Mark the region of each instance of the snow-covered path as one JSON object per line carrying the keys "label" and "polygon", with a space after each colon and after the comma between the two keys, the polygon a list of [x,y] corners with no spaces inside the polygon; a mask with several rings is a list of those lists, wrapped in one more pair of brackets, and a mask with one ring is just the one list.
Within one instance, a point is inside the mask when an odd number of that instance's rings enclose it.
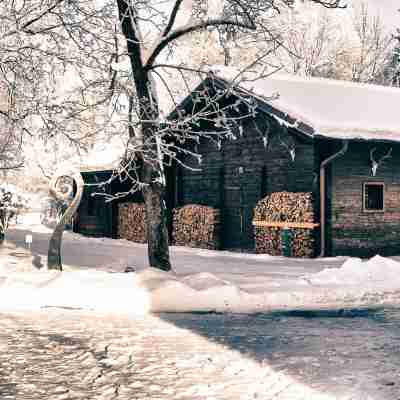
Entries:
{"label": "snow-covered path", "polygon": [[[10,231],[0,251],[0,398],[11,400],[33,399],[50,400],[130,400],[134,399],[233,400],[395,400],[400,398],[400,309],[381,307],[391,295],[400,300],[398,273],[400,264],[388,259],[378,258],[365,263],[355,259],[300,260],[179,248],[172,248],[172,256],[177,274],[167,274],[146,268],[145,246],[106,239],[90,239],[66,233],[63,250],[66,269],[62,274],[43,268],[49,232],[39,226],[24,225]],[[333,299],[332,311],[266,312],[272,309],[326,308]],[[147,311],[219,311],[223,313],[161,313],[150,315]],[[32,251],[24,249],[24,237],[27,232],[34,234]],[[137,273],[121,273],[127,266],[135,266]],[[342,310],[359,306],[358,301],[362,301],[363,310]],[[249,316],[238,312],[258,312]]]}
{"label": "snow-covered path", "polygon": [[0,398],[6,400],[40,399],[45,400],[131,400],[135,399],[194,400],[396,400],[400,397],[400,314],[388,310],[345,315],[293,316],[286,314],[258,315],[222,315],[168,314],[128,318],[72,311],[50,309],[42,312],[0,314]]}

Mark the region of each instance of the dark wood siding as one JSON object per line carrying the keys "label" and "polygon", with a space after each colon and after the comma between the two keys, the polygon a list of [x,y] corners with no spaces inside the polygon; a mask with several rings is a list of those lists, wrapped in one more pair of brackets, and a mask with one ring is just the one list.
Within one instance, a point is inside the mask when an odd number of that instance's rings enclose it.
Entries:
{"label": "dark wood siding", "polygon": [[111,203],[106,203],[104,196],[92,196],[93,193],[99,193],[101,192],[110,193],[110,189],[109,186],[100,188],[99,186],[90,186],[90,184],[94,184],[104,182],[110,177],[111,172],[103,171],[105,172],[92,172],[82,173],[85,184],[82,200],[78,209],[77,216],[74,226],[74,231],[86,235],[103,237],[101,236],[112,237],[112,228],[113,208]]}
{"label": "dark wood siding", "polygon": [[[181,169],[182,183],[181,196],[183,204],[195,203],[220,208],[222,212],[222,239],[224,248],[254,248],[254,238],[252,222],[254,208],[259,200],[266,194],[279,191],[291,191],[296,192],[313,191],[317,182],[316,175],[313,143],[294,133],[283,130],[275,120],[263,113],[259,113],[255,122],[262,125],[267,118],[271,125],[270,138],[267,149],[265,148],[260,133],[256,130],[252,121],[244,122],[243,136],[233,140],[224,140],[220,150],[214,142],[204,140],[200,144],[198,150],[203,156],[200,172]],[[293,162],[288,150],[283,143],[295,143],[296,156]],[[192,167],[199,167],[196,163],[185,159]]]}
{"label": "dark wood siding", "polygon": [[[378,253],[383,255],[398,254],[400,250],[400,145],[393,145],[392,157],[385,160],[383,164],[379,166],[375,178],[371,172],[370,149],[374,147],[385,152],[390,146],[388,144],[351,142],[347,153],[333,164],[331,168],[331,208],[332,250],[333,255],[349,254],[359,256],[370,256]],[[364,182],[384,182],[385,212],[364,212],[363,207],[363,186]]]}
{"label": "dark wood siding", "polygon": [[139,192],[127,195],[119,199],[116,199],[110,202],[106,202],[105,196],[91,196],[92,193],[99,193],[104,192],[108,194],[128,193],[131,187],[131,181],[118,178],[113,179],[111,183],[104,186],[91,186],[91,184],[106,182],[112,176],[112,171],[92,171],[81,173],[85,183],[84,191],[74,224],[74,231],[88,236],[107,237],[111,237],[116,238],[118,230],[118,204],[122,202],[143,202],[142,194]]}

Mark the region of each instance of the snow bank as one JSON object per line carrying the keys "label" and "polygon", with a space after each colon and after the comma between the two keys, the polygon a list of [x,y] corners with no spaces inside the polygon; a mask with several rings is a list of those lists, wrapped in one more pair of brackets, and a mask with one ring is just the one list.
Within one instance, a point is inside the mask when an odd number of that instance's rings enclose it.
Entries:
{"label": "snow bank", "polygon": [[[175,277],[167,273],[150,269],[144,270],[138,273],[140,285],[149,291],[151,300],[151,310],[159,312],[186,312],[199,311],[208,312],[257,313],[262,312],[313,309],[334,309],[368,307],[378,307],[386,305],[400,305],[400,279],[386,281],[395,274],[395,270],[400,271],[400,263],[380,257],[376,257],[369,262],[370,268],[359,268],[365,264],[353,259],[345,263],[342,268],[325,270],[315,275],[315,281],[309,276],[300,279],[289,287],[282,287],[274,288],[270,282],[259,283],[257,289],[250,292],[243,290],[233,277],[232,281],[227,280],[210,273],[200,273],[182,277]],[[387,269],[382,275],[382,268]]]}
{"label": "snow bank", "polygon": [[371,259],[363,262],[360,258],[350,258],[339,268],[335,268],[325,269],[315,274],[311,274],[304,277],[307,282],[313,285],[351,285],[355,286],[360,285],[364,286],[391,287],[400,288],[400,263],[391,259],[376,256]]}
{"label": "snow bank", "polygon": [[127,314],[146,314],[150,308],[150,302],[147,291],[138,286],[137,275],[130,273],[109,273],[98,271],[42,271],[18,272],[0,277],[0,310],[21,309],[37,309],[51,307],[58,307],[70,309],[81,309],[94,310],[102,312],[113,312]]}
{"label": "snow bank", "polygon": [[[100,238],[88,238],[67,232],[63,240],[73,242],[84,258],[86,249],[90,249],[90,257],[98,263],[96,270],[90,269],[80,270],[78,266],[72,266],[61,273],[43,269],[33,270],[33,257],[28,250],[11,249],[9,254],[0,256],[0,309],[59,307],[86,309],[117,313],[178,312],[214,312],[255,313],[281,310],[334,309],[400,305],[400,262],[377,256],[365,262],[355,258],[347,259],[340,268],[331,268],[342,262],[342,258],[337,259],[295,260],[286,258],[183,248],[172,248],[176,273],[168,273],[150,268],[137,268],[138,259],[145,249],[145,245],[139,245],[123,240],[115,240]],[[104,264],[104,249],[116,256],[108,264]],[[131,273],[120,273],[128,266],[134,266],[137,272]]]}

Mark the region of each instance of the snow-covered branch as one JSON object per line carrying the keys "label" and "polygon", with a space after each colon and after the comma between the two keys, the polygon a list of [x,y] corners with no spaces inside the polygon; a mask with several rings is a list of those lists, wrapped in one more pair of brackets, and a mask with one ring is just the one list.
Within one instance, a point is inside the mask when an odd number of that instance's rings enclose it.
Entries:
{"label": "snow-covered branch", "polygon": [[232,20],[216,19],[209,19],[209,20],[201,22],[197,24],[192,24],[173,31],[168,35],[160,40],[156,46],[147,60],[145,66],[148,70],[153,64],[160,53],[167,47],[169,43],[191,33],[204,30],[211,27],[226,26],[231,26],[238,27],[250,30],[254,30],[257,28],[251,23],[246,23]]}

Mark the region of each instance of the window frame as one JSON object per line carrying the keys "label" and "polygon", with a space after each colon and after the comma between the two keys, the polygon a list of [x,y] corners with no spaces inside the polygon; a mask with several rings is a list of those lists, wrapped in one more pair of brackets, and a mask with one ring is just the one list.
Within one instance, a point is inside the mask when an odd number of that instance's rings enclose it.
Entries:
{"label": "window frame", "polygon": [[[362,209],[364,213],[384,213],[385,211],[385,183],[382,181],[365,181],[367,182],[363,182],[362,205]],[[382,209],[369,209],[365,206],[367,206],[366,202],[367,198],[366,193],[367,186],[380,186],[382,189]]]}

